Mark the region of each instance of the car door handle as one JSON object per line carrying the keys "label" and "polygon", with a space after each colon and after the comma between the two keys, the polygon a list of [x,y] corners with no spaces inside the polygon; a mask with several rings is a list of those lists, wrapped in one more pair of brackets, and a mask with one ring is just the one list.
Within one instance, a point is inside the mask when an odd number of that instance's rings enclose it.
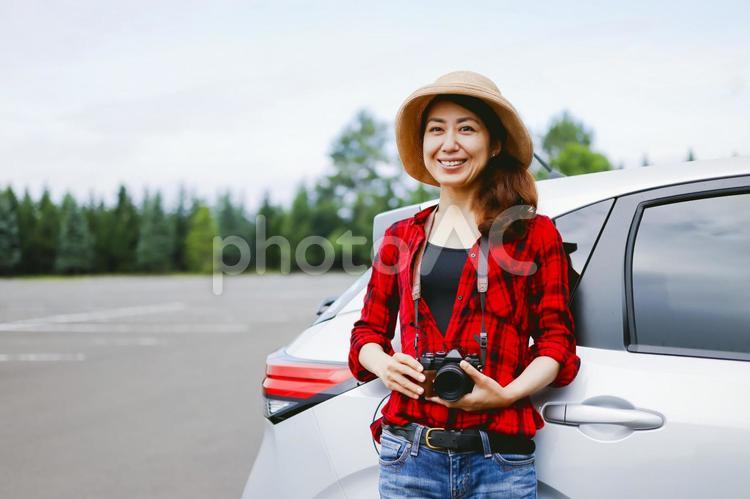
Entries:
{"label": "car door handle", "polygon": [[621,425],[633,430],[642,430],[658,428],[662,426],[664,421],[661,415],[643,409],[607,407],[587,404],[550,403],[543,407],[543,416],[546,421],[576,426],[586,424],[606,424]]}

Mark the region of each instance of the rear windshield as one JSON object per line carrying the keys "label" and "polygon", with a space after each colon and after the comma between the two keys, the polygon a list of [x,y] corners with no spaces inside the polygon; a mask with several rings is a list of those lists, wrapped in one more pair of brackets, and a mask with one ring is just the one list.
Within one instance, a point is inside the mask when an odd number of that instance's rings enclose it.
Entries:
{"label": "rear windshield", "polygon": [[336,316],[344,307],[366,287],[369,281],[372,270],[371,266],[367,271],[357,278],[354,283],[341,294],[312,324],[317,324],[324,321],[329,320]]}

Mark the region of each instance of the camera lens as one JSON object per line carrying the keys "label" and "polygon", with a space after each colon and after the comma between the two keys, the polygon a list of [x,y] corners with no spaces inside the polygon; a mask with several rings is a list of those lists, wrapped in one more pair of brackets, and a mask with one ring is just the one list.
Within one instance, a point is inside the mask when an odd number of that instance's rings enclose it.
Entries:
{"label": "camera lens", "polygon": [[469,378],[461,368],[457,364],[449,363],[438,370],[435,378],[433,387],[436,394],[441,398],[447,401],[455,401],[459,399],[468,392],[468,384]]}

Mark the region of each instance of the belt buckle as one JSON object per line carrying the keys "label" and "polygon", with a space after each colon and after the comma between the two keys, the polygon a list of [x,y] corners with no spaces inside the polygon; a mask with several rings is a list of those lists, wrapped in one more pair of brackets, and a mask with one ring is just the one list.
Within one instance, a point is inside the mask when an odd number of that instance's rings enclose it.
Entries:
{"label": "belt buckle", "polygon": [[435,446],[430,443],[430,433],[435,430],[445,430],[445,428],[428,428],[425,437],[425,442],[428,448],[435,450],[439,450],[444,449],[444,448],[445,447]]}

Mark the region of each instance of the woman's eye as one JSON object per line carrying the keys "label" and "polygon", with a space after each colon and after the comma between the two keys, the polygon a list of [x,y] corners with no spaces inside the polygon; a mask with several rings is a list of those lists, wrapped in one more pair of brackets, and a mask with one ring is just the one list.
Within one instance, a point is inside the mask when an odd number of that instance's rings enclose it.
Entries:
{"label": "woman's eye", "polygon": [[440,131],[442,129],[439,127],[433,127],[429,129],[429,133],[430,132]]}
{"label": "woman's eye", "polygon": [[473,127],[466,125],[462,127],[461,126],[461,130],[463,130],[474,131]]}

